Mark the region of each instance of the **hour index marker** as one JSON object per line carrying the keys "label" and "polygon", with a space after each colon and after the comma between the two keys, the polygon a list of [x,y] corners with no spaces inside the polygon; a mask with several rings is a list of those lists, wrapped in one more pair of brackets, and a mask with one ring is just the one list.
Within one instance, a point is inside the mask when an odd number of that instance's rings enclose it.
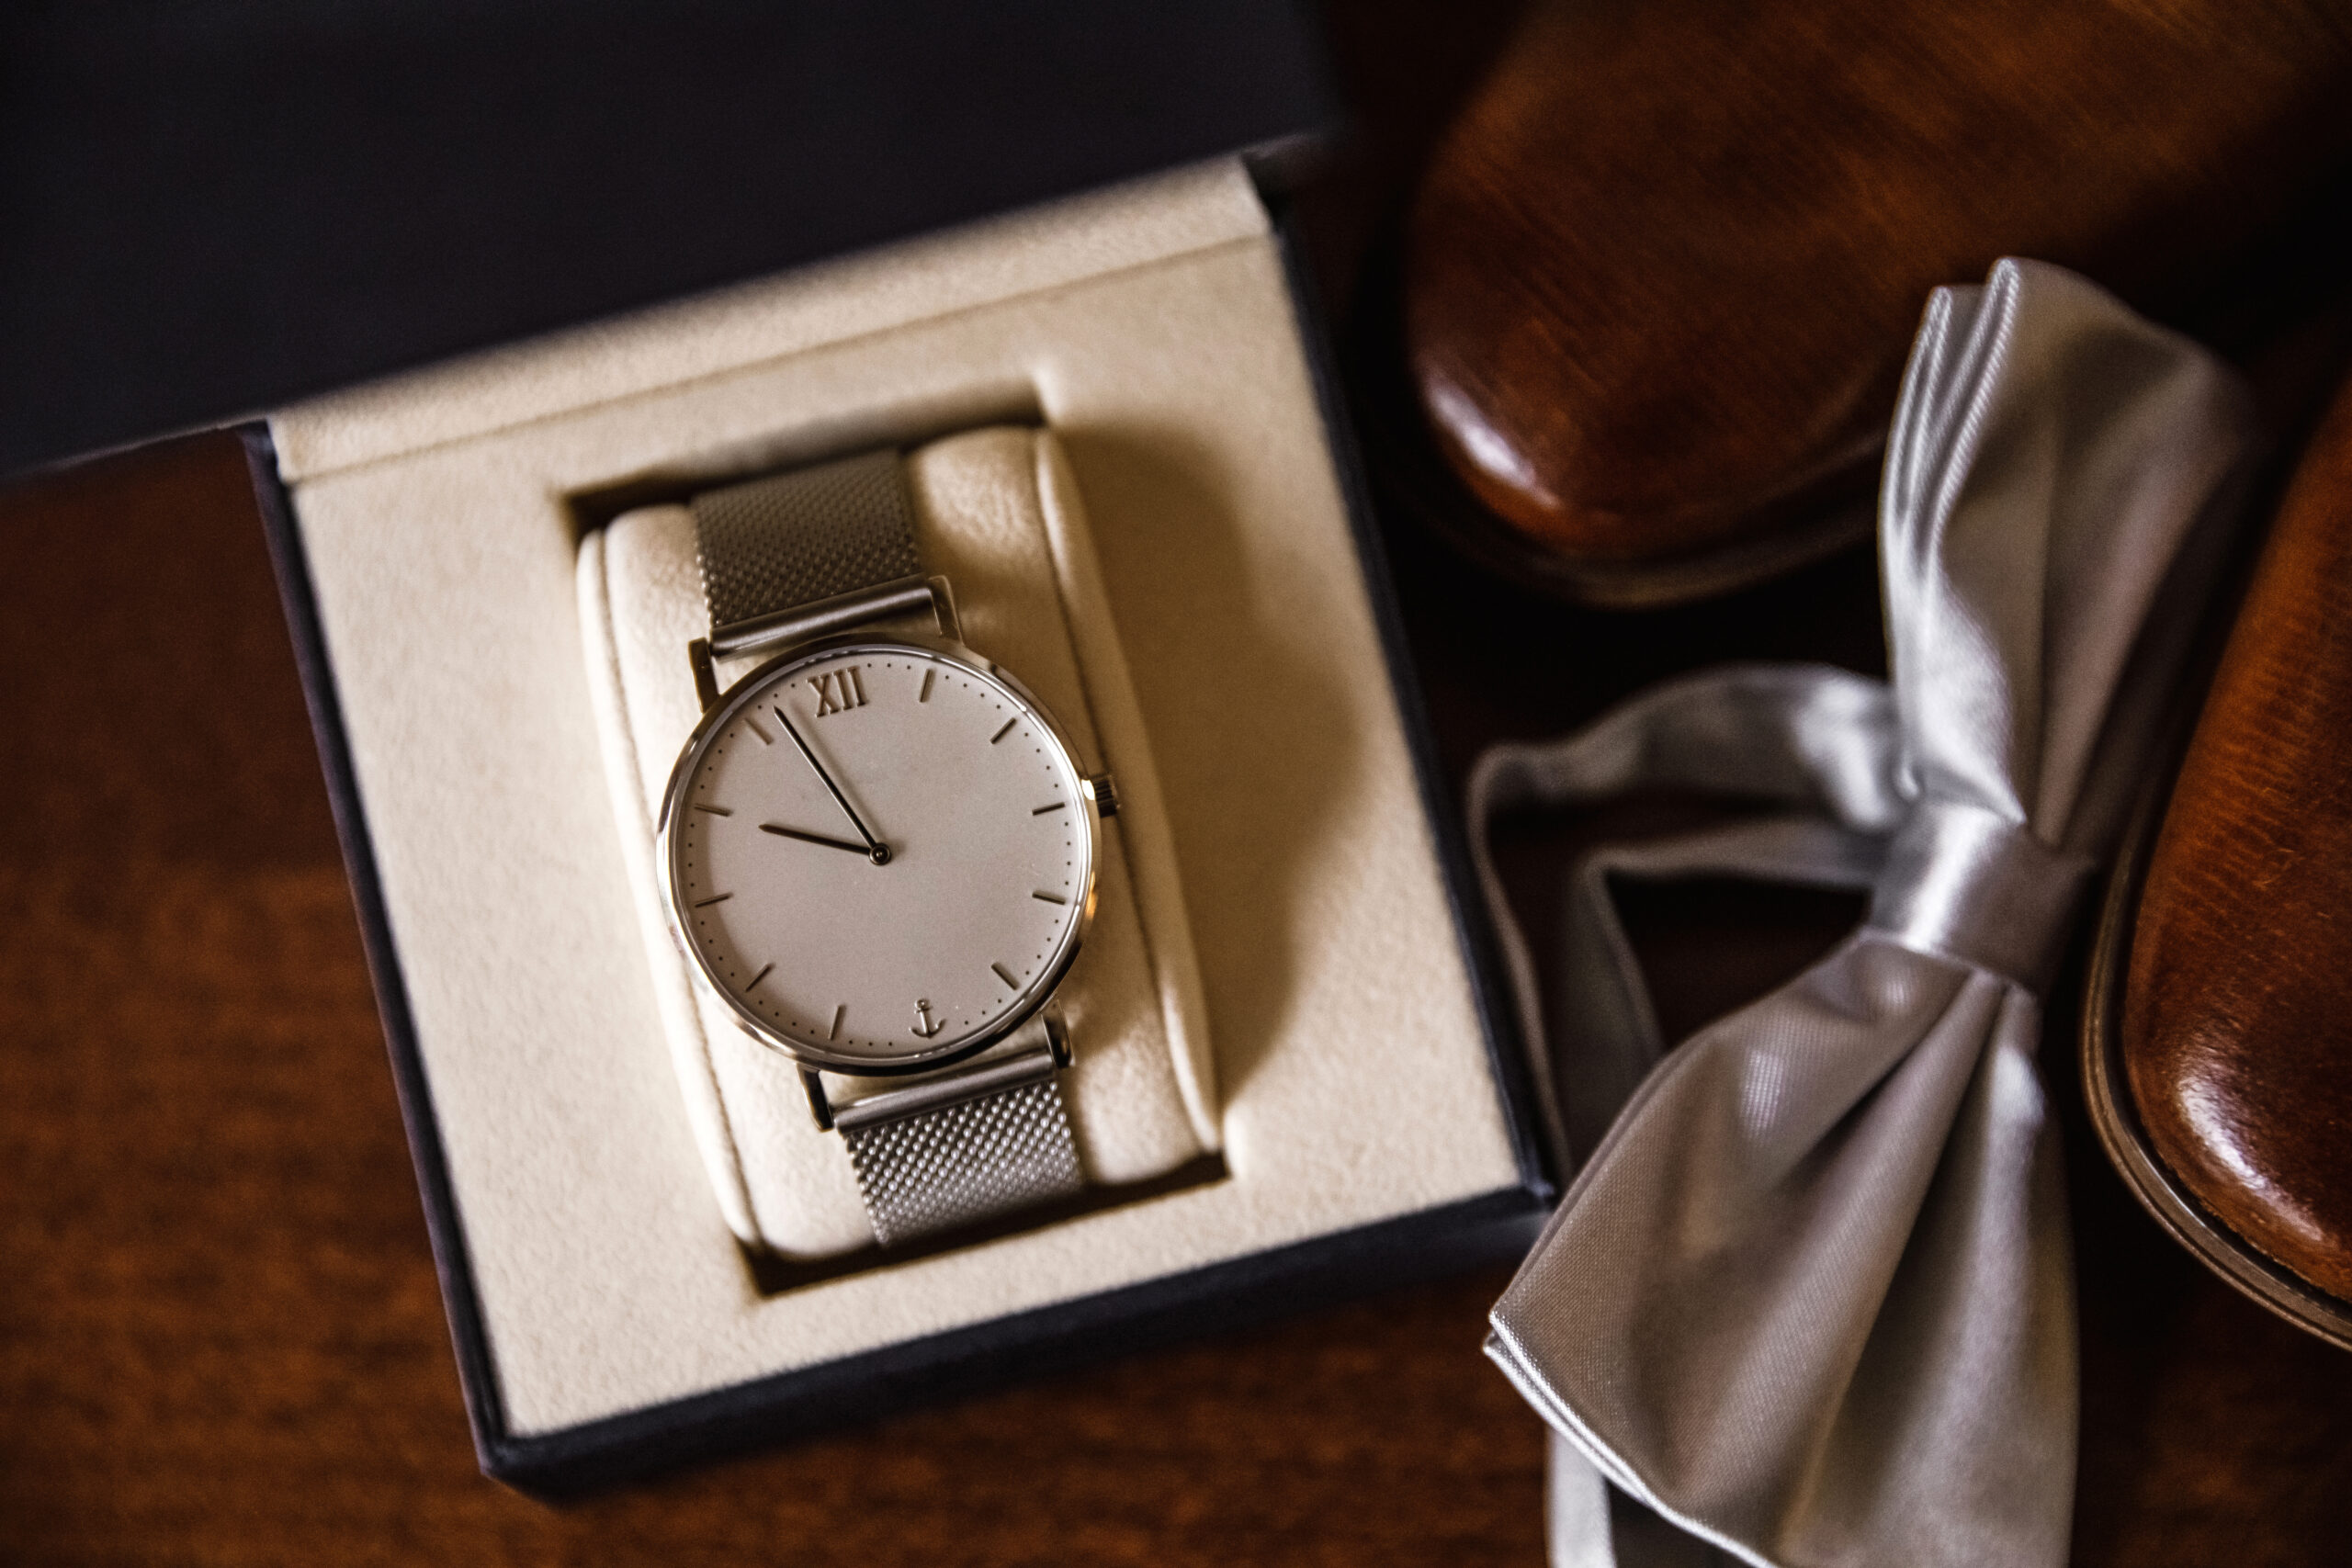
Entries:
{"label": "hour index marker", "polygon": [[846,1010],[846,1004],[838,1004],[832,1018],[828,1035],[829,1040],[838,1038]]}
{"label": "hour index marker", "polygon": [[731,808],[701,803],[695,803],[693,809],[721,817],[731,816]]}
{"label": "hour index marker", "polygon": [[1060,801],[1057,801],[1047,805],[1033,809],[1033,816],[1039,816],[1063,809],[1068,803]]}
{"label": "hour index marker", "polygon": [[745,989],[748,990],[758,986],[775,967],[775,963],[772,962],[765,965],[746,983]]}
{"label": "hour index marker", "polygon": [[1009,719],[990,739],[990,744],[996,744],[1011,732],[1019,720],[1016,716]]}
{"label": "hour index marker", "polygon": [[725,901],[732,897],[731,893],[723,893],[695,901],[693,908],[703,908]]}
{"label": "hour index marker", "polygon": [[1005,968],[1001,964],[992,963],[990,966],[992,970],[1007,987],[1018,990],[1019,983]]}
{"label": "hour index marker", "polygon": [[1050,893],[1036,890],[1033,895],[1033,898],[1057,905],[1067,905],[1067,899]]}
{"label": "hour index marker", "polygon": [[744,719],[746,727],[753,736],[757,738],[763,745],[773,745],[772,738],[763,730],[752,717],[747,715]]}
{"label": "hour index marker", "polygon": [[926,703],[936,673],[935,670],[926,670],[919,694],[919,702]]}

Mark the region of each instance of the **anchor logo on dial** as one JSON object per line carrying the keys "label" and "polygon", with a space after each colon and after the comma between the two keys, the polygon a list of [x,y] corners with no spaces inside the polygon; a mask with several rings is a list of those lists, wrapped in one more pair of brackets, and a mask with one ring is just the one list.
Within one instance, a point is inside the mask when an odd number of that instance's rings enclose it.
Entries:
{"label": "anchor logo on dial", "polygon": [[930,1016],[928,999],[919,999],[915,1004],[918,1019],[911,1031],[916,1037],[927,1039],[936,1035],[944,1026],[944,1020],[934,1020]]}

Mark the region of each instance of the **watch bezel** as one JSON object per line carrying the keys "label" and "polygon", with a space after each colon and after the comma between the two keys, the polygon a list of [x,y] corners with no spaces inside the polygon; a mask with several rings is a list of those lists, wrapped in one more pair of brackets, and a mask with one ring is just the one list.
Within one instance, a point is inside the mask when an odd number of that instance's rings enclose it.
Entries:
{"label": "watch bezel", "polygon": [[[1017,677],[967,646],[948,637],[911,632],[882,636],[854,630],[816,637],[782,649],[728,686],[701,716],[679,754],[662,795],[655,836],[660,898],[669,932],[699,983],[724,1003],[738,1024],[754,1040],[808,1067],[862,1077],[894,1077],[930,1071],[975,1057],[1007,1039],[1034,1019],[1052,998],[1083,946],[1097,909],[1102,815],[1091,777],[1074,742],[1049,708]],[[910,653],[945,660],[1004,688],[1031,713],[1063,755],[1084,805],[1085,872],[1080,908],[1052,958],[1021,1002],[986,1030],[955,1044],[884,1060],[831,1053],[779,1032],[717,981],[702,953],[688,938],[681,913],[677,834],[681,804],[698,766],[718,734],[790,667],[856,650]]]}

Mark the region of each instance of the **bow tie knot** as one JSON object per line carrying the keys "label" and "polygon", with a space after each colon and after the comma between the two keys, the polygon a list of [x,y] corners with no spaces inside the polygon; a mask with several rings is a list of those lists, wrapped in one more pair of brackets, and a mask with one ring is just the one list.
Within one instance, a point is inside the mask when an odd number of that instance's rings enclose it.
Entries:
{"label": "bow tie knot", "polygon": [[1988,808],[1968,803],[1921,800],[1894,835],[1872,894],[1868,927],[1913,950],[1951,957],[2009,978],[2038,993],[2044,987],[2063,949],[2063,940],[2094,866],[2087,857],[2050,847],[2027,828]]}

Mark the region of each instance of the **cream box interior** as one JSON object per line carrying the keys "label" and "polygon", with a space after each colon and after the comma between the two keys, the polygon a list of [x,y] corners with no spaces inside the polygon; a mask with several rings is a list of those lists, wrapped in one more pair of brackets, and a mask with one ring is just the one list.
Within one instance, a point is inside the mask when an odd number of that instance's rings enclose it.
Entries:
{"label": "cream box interior", "polygon": [[[1354,1258],[1357,1280],[1424,1271],[1361,1238],[1406,1238],[1412,1216],[1504,1213],[1523,1235],[1540,1190],[1498,1075],[1464,941],[1273,227],[1244,168],[1223,161],[477,356],[287,410],[270,421],[300,591],[332,686],[330,764],[356,798],[355,877],[379,921],[379,966],[485,1464],[518,1475],[591,1448],[670,1442],[698,1419],[777,1430],[795,1400],[848,1416],[868,1407],[856,1368],[879,1380],[1142,1318],[1161,1305],[1212,1301],[1222,1281],[1275,1281]],[[615,610],[615,522],[696,487],[890,443],[929,456],[932,526],[973,494],[1030,491],[1077,664],[1075,691],[1098,745],[1140,784],[1141,824],[1122,838],[1157,1016],[1130,1078],[1080,1088],[1081,1139],[1141,1103],[1126,1177],[1188,1169],[1196,1177],[1043,1226],[899,1260],[842,1231],[845,1188],[810,1200],[811,1226],[780,1235],[711,1156],[713,1104],[676,1066],[678,997],[641,919],[650,865],[613,732],[628,641],[669,612],[630,608],[660,564],[628,566]],[[842,1260],[805,1277],[763,1272],[743,1236]],[[762,1175],[786,1207],[807,1164]]]}

